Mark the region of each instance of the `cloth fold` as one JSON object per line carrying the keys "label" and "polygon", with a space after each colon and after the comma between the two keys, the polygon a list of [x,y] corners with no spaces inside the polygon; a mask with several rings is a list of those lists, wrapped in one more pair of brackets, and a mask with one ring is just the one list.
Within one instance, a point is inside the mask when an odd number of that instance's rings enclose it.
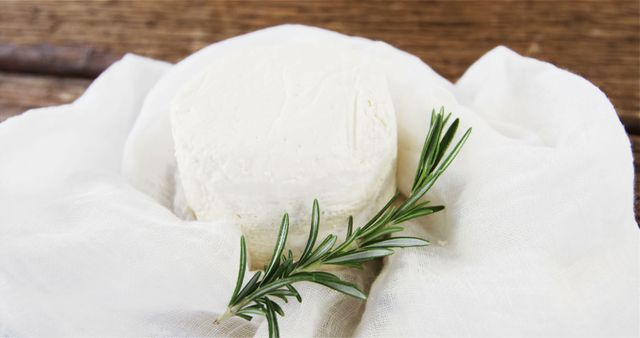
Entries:
{"label": "cloth fold", "polygon": [[254,43],[274,44],[283,39],[299,39],[338,44],[370,54],[386,73],[397,114],[399,138],[398,189],[407,192],[432,108],[443,106],[475,130],[460,155],[429,193],[429,200],[448,206],[444,211],[407,226],[407,233],[431,239],[433,246],[400,250],[384,260],[381,272],[374,264],[363,272],[346,270],[338,273],[370,290],[368,302],[361,302],[316,285],[302,284],[303,304],[292,302],[282,305],[287,315],[279,321],[282,336],[636,336],[640,333],[640,283],[639,232],[633,216],[633,167],[630,145],[613,107],[604,94],[585,79],[547,63],[524,57],[500,46],[476,61],[455,85],[448,82],[415,57],[382,43],[303,26],[289,25],[271,28],[211,45],[175,65],[131,55],[112,65],[73,104],[32,110],[0,123],[0,336],[267,336],[266,322],[259,319],[249,322],[235,318],[216,326],[214,319],[224,311],[236,279],[240,232],[235,225],[222,222],[183,221],[172,213],[175,166],[167,113],[172,94],[199,67],[227,50]]}

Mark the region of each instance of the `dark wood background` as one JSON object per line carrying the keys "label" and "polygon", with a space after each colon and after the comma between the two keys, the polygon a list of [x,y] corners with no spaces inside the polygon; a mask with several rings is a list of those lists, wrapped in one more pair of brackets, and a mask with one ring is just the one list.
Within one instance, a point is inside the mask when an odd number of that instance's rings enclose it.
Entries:
{"label": "dark wood background", "polygon": [[[319,26],[345,33],[383,40],[419,56],[442,75],[453,81],[457,80],[468,66],[484,53],[497,45],[505,45],[522,54],[548,61],[585,77],[601,88],[612,100],[633,144],[636,157],[640,156],[640,0],[518,1],[497,0],[482,1],[276,1],[42,1],[0,0],[0,121],[29,108],[70,102],[80,95],[95,76],[124,53],[130,52],[174,62],[213,42],[268,26],[284,23],[301,23]],[[636,182],[636,211],[640,185]],[[640,168],[636,159],[636,174]]]}

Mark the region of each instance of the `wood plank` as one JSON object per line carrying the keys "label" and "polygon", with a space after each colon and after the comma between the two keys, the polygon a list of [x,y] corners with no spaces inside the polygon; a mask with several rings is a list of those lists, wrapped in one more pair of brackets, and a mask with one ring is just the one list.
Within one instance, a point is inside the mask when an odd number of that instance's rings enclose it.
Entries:
{"label": "wood plank", "polygon": [[[311,1],[307,2],[221,1],[94,1],[88,2],[3,0],[0,4],[0,42],[14,46],[38,46],[44,42],[61,46],[87,48],[95,55],[118,55],[131,52],[175,62],[196,50],[216,41],[267,26],[290,22],[295,22],[319,26],[346,33],[381,39],[419,56],[445,77],[455,81],[481,54],[502,43],[522,54],[546,60],[584,76],[603,89],[611,98],[628,130],[640,133],[640,55],[640,22],[638,18],[640,3],[636,0],[526,1],[476,0],[412,2],[362,1]],[[0,63],[0,69],[15,68],[15,59]]]}
{"label": "wood plank", "polygon": [[4,71],[47,74],[49,75],[76,76],[93,78],[97,76],[108,66],[122,57],[122,55],[98,51],[91,47],[83,46],[61,46],[48,44],[29,45],[0,44],[0,70]]}
{"label": "wood plank", "polygon": [[90,79],[68,78],[62,78],[49,76],[31,75],[21,75],[4,73],[0,72],[0,122],[11,116],[18,114],[28,109],[46,106],[57,105],[71,102],[82,94],[91,81]]}

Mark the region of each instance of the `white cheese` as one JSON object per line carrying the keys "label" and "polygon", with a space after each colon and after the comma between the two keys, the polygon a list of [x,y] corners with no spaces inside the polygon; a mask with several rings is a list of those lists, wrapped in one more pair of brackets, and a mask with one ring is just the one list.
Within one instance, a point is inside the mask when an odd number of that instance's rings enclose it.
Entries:
{"label": "white cheese", "polygon": [[254,267],[263,264],[270,256],[282,215],[288,211],[290,218],[289,248],[299,252],[302,248],[308,232],[313,198],[318,198],[322,212],[320,241],[329,232],[344,232],[349,214],[359,222],[366,221],[395,191],[395,172],[397,143],[395,113],[385,78],[382,72],[373,67],[362,54],[327,44],[316,44],[295,40],[264,46],[255,46],[220,57],[180,89],[171,104],[171,121],[180,181],[186,202],[199,220],[230,220],[240,225],[246,237]]}

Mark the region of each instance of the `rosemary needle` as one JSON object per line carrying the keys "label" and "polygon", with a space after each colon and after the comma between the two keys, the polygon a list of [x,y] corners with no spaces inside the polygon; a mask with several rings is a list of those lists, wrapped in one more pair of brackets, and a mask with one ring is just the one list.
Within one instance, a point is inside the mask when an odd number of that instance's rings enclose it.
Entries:
{"label": "rosemary needle", "polygon": [[341,280],[337,275],[320,270],[327,265],[361,268],[363,263],[393,254],[395,248],[424,246],[430,244],[427,240],[414,237],[392,236],[405,229],[400,224],[410,220],[440,211],[444,206],[432,205],[428,202],[418,202],[422,198],[452,162],[470,135],[471,127],[466,131],[451,150],[447,151],[453,140],[459,125],[459,119],[454,120],[443,133],[451,114],[445,115],[444,106],[438,112],[432,111],[429,130],[424,142],[410,194],[403,202],[399,203],[400,193],[396,193],[381,210],[364,225],[354,229],[352,216],[348,220],[346,238],[340,242],[336,235],[330,234],[317,245],[317,238],[320,221],[320,213],[318,201],[313,202],[309,236],[305,248],[297,261],[291,251],[284,253],[289,227],[289,219],[287,213],[283,216],[274,251],[270,260],[263,270],[256,272],[243,287],[247,258],[245,239],[241,237],[240,263],[237,282],[226,312],[215,321],[220,322],[234,315],[249,320],[254,316],[265,316],[268,322],[268,331],[271,338],[279,337],[278,316],[284,316],[284,311],[273,299],[280,299],[287,303],[289,297],[294,297],[301,303],[302,297],[293,284],[304,281],[316,283],[353,297],[365,300],[367,296],[354,284]]}

